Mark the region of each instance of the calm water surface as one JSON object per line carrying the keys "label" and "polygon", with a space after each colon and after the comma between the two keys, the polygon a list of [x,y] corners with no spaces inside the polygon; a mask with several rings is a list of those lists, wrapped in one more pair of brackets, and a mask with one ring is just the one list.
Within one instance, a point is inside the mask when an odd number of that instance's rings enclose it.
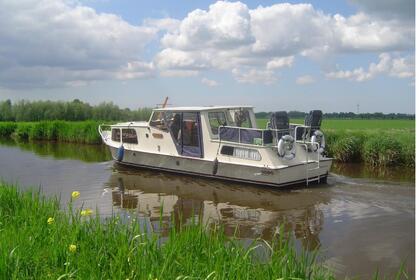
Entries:
{"label": "calm water surface", "polygon": [[341,279],[347,276],[369,279],[378,268],[383,274],[390,275],[396,273],[404,260],[409,274],[414,278],[415,205],[414,171],[402,169],[373,170],[357,165],[335,165],[327,184],[314,187],[286,190],[279,190],[179,175],[124,168],[113,163],[104,147],[98,146],[50,143],[18,143],[2,140],[0,144],[0,177],[7,182],[18,183],[22,188],[39,187],[48,195],[60,195],[64,205],[69,199],[72,190],[81,191],[81,198],[77,203],[99,210],[103,216],[118,214],[125,218],[138,217],[152,230],[158,230],[160,211],[162,205],[164,218],[169,223],[172,214],[177,219],[187,222],[194,216],[201,216],[211,221],[224,223],[226,234],[233,235],[237,228],[237,235],[245,241],[260,236],[269,240],[282,224],[296,242],[297,246],[312,250],[319,247],[322,257]]}

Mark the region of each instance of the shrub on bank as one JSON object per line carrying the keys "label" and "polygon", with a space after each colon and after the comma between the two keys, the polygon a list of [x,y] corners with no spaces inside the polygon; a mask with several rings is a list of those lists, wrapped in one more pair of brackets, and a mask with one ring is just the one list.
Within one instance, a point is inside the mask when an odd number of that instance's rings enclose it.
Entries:
{"label": "shrub on bank", "polygon": [[344,162],[360,162],[362,154],[361,148],[366,137],[362,134],[348,135],[346,134],[340,137],[339,134],[335,134],[335,137],[332,138],[328,137],[329,143],[329,148],[328,150],[333,156],[337,161]]}
{"label": "shrub on bank", "polygon": [[[164,238],[161,233],[147,232],[147,227],[141,226],[138,221],[130,219],[124,223],[116,217],[101,219],[98,214],[94,215],[91,209],[72,209],[70,202],[68,211],[59,210],[59,200],[42,198],[39,193],[27,192],[22,193],[14,188],[0,184],[0,226],[1,230],[0,249],[0,279],[176,279],[334,279],[331,273],[316,261],[316,255],[306,252],[297,252],[294,246],[281,235],[276,235],[272,243],[257,238],[248,246],[241,244],[238,239],[226,237],[221,227],[205,225],[200,221],[192,221],[188,224],[177,224],[173,218],[171,227]],[[257,250],[267,250],[269,256],[264,261],[258,258]],[[72,192],[72,199],[78,199],[80,193]]]}
{"label": "shrub on bank", "polygon": [[10,137],[15,130],[16,130],[17,124],[14,122],[0,122],[0,137]]}
{"label": "shrub on bank", "polygon": [[385,166],[398,165],[402,160],[402,146],[400,142],[393,138],[387,135],[383,135],[380,137],[374,137],[368,138],[364,144],[363,149],[363,155],[364,161],[368,163],[373,166]]}
{"label": "shrub on bank", "polygon": [[363,162],[371,166],[404,166],[415,167],[415,149],[414,136],[408,132],[394,131],[389,131],[381,133],[377,132],[349,131],[334,131],[326,130],[327,147],[326,150],[328,156],[334,157],[334,159],[340,162]]}

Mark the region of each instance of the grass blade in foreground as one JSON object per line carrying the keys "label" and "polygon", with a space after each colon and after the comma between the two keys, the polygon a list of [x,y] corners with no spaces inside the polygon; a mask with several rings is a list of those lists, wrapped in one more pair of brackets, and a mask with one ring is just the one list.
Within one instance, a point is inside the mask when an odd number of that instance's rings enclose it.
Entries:
{"label": "grass blade in foreground", "polygon": [[[333,279],[331,273],[321,265],[316,263],[316,256],[310,253],[298,254],[293,246],[279,235],[271,245],[257,239],[249,248],[245,248],[236,240],[226,237],[222,230],[200,224],[180,225],[177,229],[173,228],[163,244],[158,234],[152,233],[147,235],[137,222],[123,223],[116,218],[111,218],[104,221],[87,209],[71,211],[71,203],[68,211],[59,210],[59,202],[55,199],[48,199],[35,192],[21,192],[12,186],[0,185],[0,279],[7,279],[145,279]],[[254,252],[258,246],[266,246],[271,252],[271,259],[265,262],[257,261]],[[79,193],[75,192],[72,199],[77,199]]]}

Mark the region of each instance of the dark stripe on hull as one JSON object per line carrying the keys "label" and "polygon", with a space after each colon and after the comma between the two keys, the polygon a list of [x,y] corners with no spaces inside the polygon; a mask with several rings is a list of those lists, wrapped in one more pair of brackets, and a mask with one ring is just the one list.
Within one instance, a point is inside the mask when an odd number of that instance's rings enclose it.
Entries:
{"label": "dark stripe on hull", "polygon": [[[202,173],[185,171],[173,169],[145,165],[129,163],[120,161],[115,161],[117,164],[134,167],[139,168],[148,169],[167,172],[178,174],[182,174],[187,175],[204,177],[205,178],[216,179],[220,180],[227,181],[237,182],[250,184],[263,186],[280,187],[284,187],[288,186],[289,187],[299,185],[303,183],[307,184],[306,183],[306,179],[298,180],[280,184],[276,184],[260,181],[246,180],[242,180],[237,178],[215,175],[211,175]],[[320,175],[319,178],[320,183],[324,181],[327,178],[328,174],[327,172],[326,174]],[[308,184],[317,184],[319,181],[313,181]],[[308,178],[309,180],[318,178],[318,176]]]}

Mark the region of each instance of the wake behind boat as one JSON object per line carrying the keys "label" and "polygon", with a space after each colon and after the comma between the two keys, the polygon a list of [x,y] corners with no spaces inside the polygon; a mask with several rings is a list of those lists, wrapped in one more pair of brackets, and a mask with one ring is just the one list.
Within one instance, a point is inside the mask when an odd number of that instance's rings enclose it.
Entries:
{"label": "wake behind boat", "polygon": [[252,106],[215,106],[213,107],[178,107],[154,109],[149,122],[134,122],[120,123],[109,126],[99,125],[99,132],[103,141],[110,149],[113,158],[121,164],[173,172],[277,187],[302,183],[308,184],[312,182],[325,182],[333,160],[324,155],[325,138],[320,129],[322,118],[322,112],[317,110],[309,112],[305,120],[305,125],[290,124],[287,112],[274,112],[265,129],[258,129]]}

